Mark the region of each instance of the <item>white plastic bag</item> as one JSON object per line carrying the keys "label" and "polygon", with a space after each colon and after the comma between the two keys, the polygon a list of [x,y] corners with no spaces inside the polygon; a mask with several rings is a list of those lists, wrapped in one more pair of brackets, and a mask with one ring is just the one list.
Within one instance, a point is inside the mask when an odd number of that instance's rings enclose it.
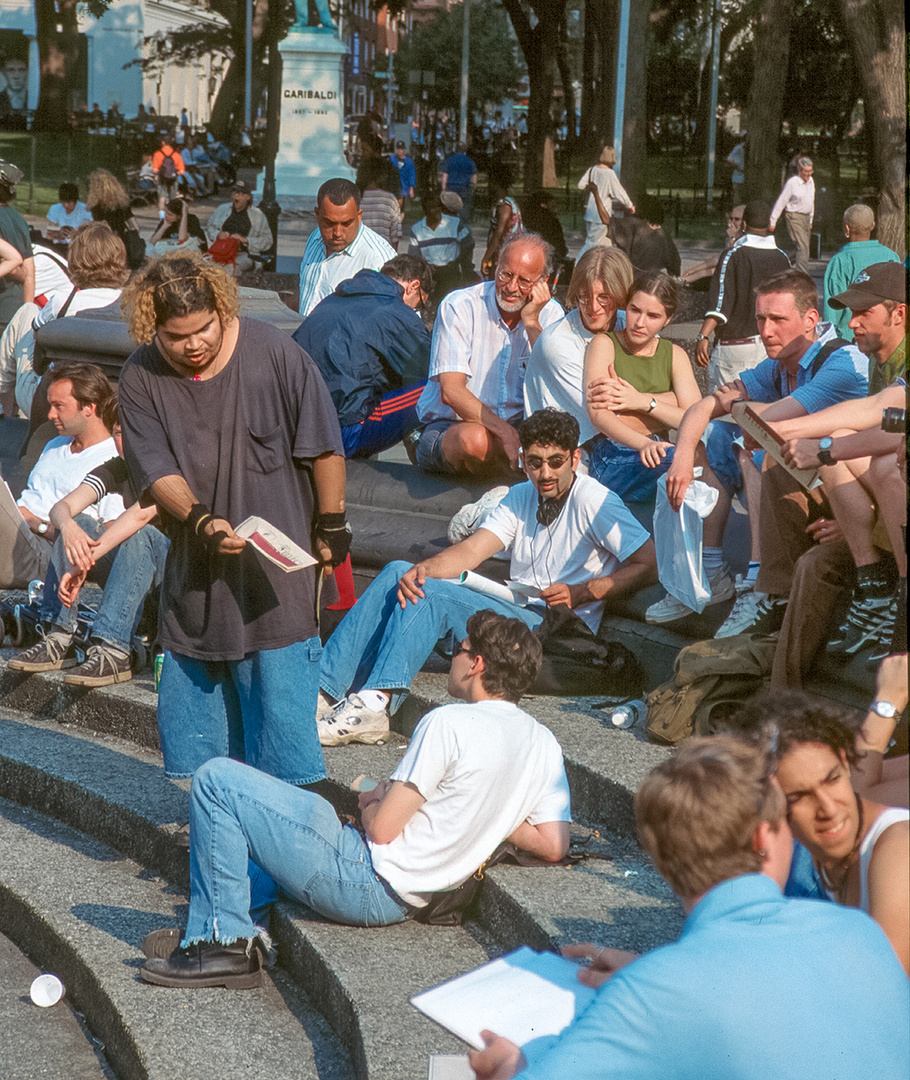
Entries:
{"label": "white plastic bag", "polygon": [[703,610],[711,596],[710,586],[702,564],[703,519],[709,515],[717,503],[719,493],[703,481],[695,480],[689,485],[679,514],[671,508],[666,489],[666,474],[658,480],[653,526],[659,579],[669,594],[699,614]]}

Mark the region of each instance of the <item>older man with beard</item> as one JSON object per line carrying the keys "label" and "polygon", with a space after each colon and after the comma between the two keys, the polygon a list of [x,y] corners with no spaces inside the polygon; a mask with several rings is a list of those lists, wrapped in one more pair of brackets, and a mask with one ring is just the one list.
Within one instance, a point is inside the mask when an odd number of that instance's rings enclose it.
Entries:
{"label": "older man with beard", "polygon": [[484,477],[518,471],[519,438],[515,426],[524,413],[523,380],[530,352],[544,328],[562,317],[562,307],[551,299],[547,279],[552,267],[552,247],[536,234],[523,233],[506,242],[501,249],[494,279],[448,295],[440,304],[433,335],[429,380],[418,404],[418,414],[425,427],[417,447],[417,463],[427,472]]}

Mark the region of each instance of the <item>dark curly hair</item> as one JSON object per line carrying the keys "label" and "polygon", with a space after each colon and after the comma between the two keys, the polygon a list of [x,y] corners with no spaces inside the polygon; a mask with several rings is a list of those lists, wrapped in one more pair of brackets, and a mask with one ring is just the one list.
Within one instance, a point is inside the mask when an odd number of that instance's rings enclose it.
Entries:
{"label": "dark curly hair", "polygon": [[489,609],[482,609],[467,620],[467,636],[470,643],[469,656],[480,656],[484,659],[483,687],[489,695],[517,703],[536,677],[541,667],[543,654],[540,640],[526,624],[517,619],[508,618]]}
{"label": "dark curly hair", "polygon": [[784,691],[766,691],[755,696],[738,712],[725,721],[725,728],[751,740],[763,739],[769,730],[777,729],[777,755],[778,761],[797,744],[813,742],[828,746],[840,757],[841,750],[852,765],[859,758],[855,746],[856,719],[849,710],[831,701],[823,701],[800,691],[788,690]]}
{"label": "dark curly hair", "polygon": [[553,446],[572,452],[578,448],[580,433],[579,425],[574,416],[557,409],[550,407],[538,410],[519,425],[519,436],[522,449],[526,450],[535,443],[544,446]]}

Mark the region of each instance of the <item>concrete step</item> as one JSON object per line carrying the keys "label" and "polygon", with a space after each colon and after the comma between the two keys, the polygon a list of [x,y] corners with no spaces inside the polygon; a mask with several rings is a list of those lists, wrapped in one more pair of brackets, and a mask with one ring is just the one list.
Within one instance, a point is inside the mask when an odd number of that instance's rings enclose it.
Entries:
{"label": "concrete step", "polygon": [[285,1080],[349,1080],[352,1076],[351,1062],[323,1018],[311,1006],[288,975],[279,968],[266,974],[261,991],[164,990],[147,986],[138,979],[143,935],[178,920],[186,903],[182,895],[132,861],[86,835],[37,812],[0,799],[0,891],[3,931],[40,966],[59,975],[69,998],[104,1045],[104,1053],[119,1076],[133,1080],[213,1080],[253,1073]]}
{"label": "concrete step", "polygon": [[[611,829],[591,838],[595,849],[613,860],[589,860],[574,868],[520,869],[500,866],[489,873],[476,925],[453,929],[408,924],[380,930],[355,929],[322,922],[300,905],[281,901],[271,923],[282,964],[325,1016],[351,1056],[358,1076],[391,1080],[425,1077],[429,1053],[457,1053],[464,1048],[407,1004],[411,995],[463,972],[506,949],[528,942],[542,949],[585,938],[640,950],[676,937],[680,924],[680,909],[636,847],[628,825],[634,771],[626,765],[626,777],[617,784],[616,807],[628,802],[628,810],[604,814]],[[186,887],[188,854],[175,843],[174,833],[187,816],[185,782],[179,786],[165,780],[156,754],[113,738],[12,714],[0,720],[0,795],[25,805],[40,807],[125,852],[148,870]],[[387,777],[403,751],[403,738],[381,747],[343,747],[326,751],[331,795],[350,808],[355,798],[347,786],[358,776]],[[560,738],[582,742],[599,723],[593,716],[553,721],[563,728]],[[444,701],[439,677],[421,676],[420,693]],[[635,740],[628,732],[609,732],[602,740],[631,750]],[[595,766],[594,759],[576,769],[576,779]],[[645,745],[644,751],[662,758],[667,752]]]}

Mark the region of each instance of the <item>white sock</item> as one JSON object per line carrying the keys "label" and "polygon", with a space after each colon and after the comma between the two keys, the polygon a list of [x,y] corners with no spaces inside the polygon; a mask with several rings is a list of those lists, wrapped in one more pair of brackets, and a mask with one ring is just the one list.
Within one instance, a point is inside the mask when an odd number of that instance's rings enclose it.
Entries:
{"label": "white sock", "polygon": [[722,563],[722,549],[719,547],[709,547],[705,546],[703,549],[703,565],[706,576],[710,579],[720,570]]}
{"label": "white sock", "polygon": [[748,583],[754,585],[757,580],[760,567],[760,562],[756,561],[749,561],[748,570],[744,580]]}
{"label": "white sock", "polygon": [[366,707],[372,711],[377,712],[387,709],[390,702],[390,695],[380,690],[366,689],[368,690],[362,690],[357,694]]}

